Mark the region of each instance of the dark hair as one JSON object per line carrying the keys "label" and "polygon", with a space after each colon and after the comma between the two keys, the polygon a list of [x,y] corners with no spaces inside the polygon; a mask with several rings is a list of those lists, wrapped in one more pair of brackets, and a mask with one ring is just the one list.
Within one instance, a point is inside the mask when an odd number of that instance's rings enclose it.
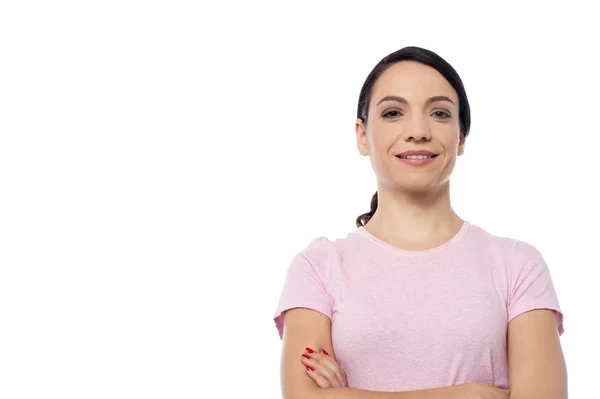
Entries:
{"label": "dark hair", "polygon": [[[459,119],[460,131],[466,139],[469,133],[471,121],[469,104],[464,86],[460,77],[456,71],[448,62],[432,51],[422,48],[414,46],[405,47],[386,56],[377,64],[367,77],[361,89],[358,103],[357,118],[360,118],[366,125],[368,116],[369,104],[371,99],[373,87],[378,78],[392,65],[401,61],[415,61],[433,68],[440,72],[456,91],[459,99]],[[370,211],[357,217],[356,222],[357,227],[363,226],[369,221],[376,211],[378,204],[378,197],[376,191],[372,198]]]}

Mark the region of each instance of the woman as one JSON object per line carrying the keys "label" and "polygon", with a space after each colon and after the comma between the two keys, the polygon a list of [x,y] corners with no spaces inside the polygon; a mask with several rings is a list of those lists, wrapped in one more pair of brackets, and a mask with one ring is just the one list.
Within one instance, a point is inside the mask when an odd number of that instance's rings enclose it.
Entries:
{"label": "woman", "polygon": [[456,215],[450,204],[449,178],[458,156],[463,155],[470,126],[470,108],[462,81],[454,69],[433,51],[409,46],[384,57],[368,76],[360,92],[355,130],[359,153],[369,158],[377,179],[377,190],[371,202],[371,211],[358,217],[356,230],[339,240],[317,237],[292,259],[274,319],[283,342],[281,369],[282,392],[285,398],[509,398],[567,398],[567,373],[559,338],[563,331],[563,317],[547,265],[538,249],[526,242],[492,235]]}

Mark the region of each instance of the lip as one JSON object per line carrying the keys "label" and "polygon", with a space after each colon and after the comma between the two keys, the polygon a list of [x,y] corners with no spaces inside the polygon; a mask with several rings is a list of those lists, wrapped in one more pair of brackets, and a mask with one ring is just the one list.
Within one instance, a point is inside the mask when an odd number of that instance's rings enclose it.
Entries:
{"label": "lip", "polygon": [[400,155],[404,156],[413,155],[437,155],[437,154],[427,150],[411,150],[398,154],[396,154],[396,156],[400,156]]}
{"label": "lip", "polygon": [[[438,157],[427,158],[421,159],[409,159],[401,158],[398,156],[396,156],[397,159],[406,164],[414,166],[420,166],[430,164],[434,162]],[[427,154],[415,154],[418,155],[429,155]],[[407,155],[411,155],[413,154],[409,154]]]}

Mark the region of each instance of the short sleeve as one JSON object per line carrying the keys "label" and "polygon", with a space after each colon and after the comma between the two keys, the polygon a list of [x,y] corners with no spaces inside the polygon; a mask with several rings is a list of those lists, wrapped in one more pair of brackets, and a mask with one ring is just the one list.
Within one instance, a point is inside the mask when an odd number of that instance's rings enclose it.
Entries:
{"label": "short sleeve", "polygon": [[549,309],[555,312],[559,336],[564,333],[563,317],[549,269],[544,258],[538,249],[532,245],[522,241],[515,240],[508,268],[509,287],[507,308],[508,312],[508,322],[519,315],[534,309]]}
{"label": "short sleeve", "polygon": [[294,256],[289,266],[274,317],[274,321],[279,333],[280,339],[283,339],[283,313],[287,310],[298,307],[309,308],[317,311],[332,319],[332,300],[326,289],[326,284],[330,268],[332,243],[326,237],[318,237],[310,243],[308,247]]}

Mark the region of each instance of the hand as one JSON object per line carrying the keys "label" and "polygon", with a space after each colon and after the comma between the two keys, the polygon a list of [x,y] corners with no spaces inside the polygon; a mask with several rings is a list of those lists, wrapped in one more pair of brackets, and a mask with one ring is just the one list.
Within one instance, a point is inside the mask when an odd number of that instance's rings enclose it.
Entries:
{"label": "hand", "polygon": [[348,387],[345,371],[337,364],[334,358],[325,351],[316,352],[310,348],[307,348],[301,358],[301,362],[305,365],[305,371],[317,384],[320,388],[329,388]]}
{"label": "hand", "polygon": [[469,383],[455,386],[457,393],[456,397],[463,399],[509,399],[509,390],[498,388],[488,384],[484,383],[476,382],[472,382],[474,383]]}

